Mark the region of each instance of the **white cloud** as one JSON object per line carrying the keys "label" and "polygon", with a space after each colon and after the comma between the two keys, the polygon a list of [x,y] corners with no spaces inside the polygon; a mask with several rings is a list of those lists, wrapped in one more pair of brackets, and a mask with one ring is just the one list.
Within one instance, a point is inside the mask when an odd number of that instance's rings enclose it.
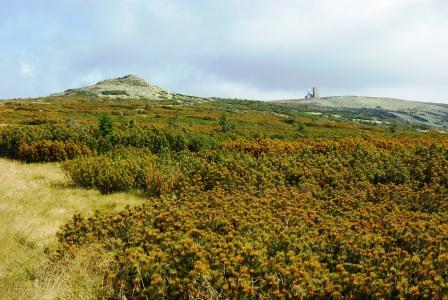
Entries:
{"label": "white cloud", "polygon": [[435,84],[430,86],[406,85],[399,85],[372,86],[366,89],[352,90],[350,94],[361,95],[366,95],[375,97],[384,97],[385,94],[387,97],[400,99],[421,101],[432,102],[444,103],[448,103],[448,96],[440,96],[440,91],[446,88],[442,85]]}
{"label": "white cloud", "polygon": [[[299,94],[282,90],[276,90],[274,89],[267,91],[263,89],[238,82],[227,81],[220,79],[222,80],[208,81],[206,84],[196,85],[193,88],[197,91],[198,95],[205,96],[219,96],[231,98],[248,99],[262,100],[285,99],[292,99],[298,96],[302,97],[306,93]],[[214,91],[214,94],[209,94],[210,89]]]}
{"label": "white cloud", "polygon": [[[185,93],[250,98],[301,97],[311,85],[320,85],[323,93],[328,95],[345,92],[370,94],[383,92],[385,96],[395,96],[400,90],[405,98],[411,90],[414,98],[426,98],[429,94],[432,100],[445,100],[448,93],[448,61],[445,53],[448,46],[448,5],[443,0],[318,0],[314,1],[296,0],[228,0],[224,1],[140,0],[68,0],[63,2],[54,0],[42,0],[46,5],[34,4],[24,0],[16,0],[7,13],[9,22],[0,21],[0,30],[8,33],[5,40],[0,42],[0,57],[22,62],[19,73],[8,63],[0,63],[4,74],[18,74],[15,85],[1,86],[13,80],[0,73],[0,92],[1,98],[5,97],[45,95],[56,90],[92,83],[103,78],[135,73],[158,85]],[[22,81],[33,76],[34,80],[27,80],[29,88],[23,89]],[[19,50],[31,52],[26,56],[17,54]],[[46,76],[36,76],[38,70]]]}
{"label": "white cloud", "polygon": [[81,77],[78,83],[78,85],[83,86],[91,85],[96,83],[101,80],[104,79],[104,76],[102,72],[100,71],[93,71]]}
{"label": "white cloud", "polygon": [[28,77],[32,77],[34,74],[34,69],[32,65],[26,62],[20,62],[20,71],[23,76]]}

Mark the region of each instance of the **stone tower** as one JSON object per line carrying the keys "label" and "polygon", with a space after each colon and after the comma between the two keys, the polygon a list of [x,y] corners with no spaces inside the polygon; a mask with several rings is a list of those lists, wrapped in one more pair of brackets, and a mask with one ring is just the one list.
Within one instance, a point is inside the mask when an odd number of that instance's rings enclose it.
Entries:
{"label": "stone tower", "polygon": [[313,87],[313,94],[312,92],[313,97],[311,98],[320,98],[320,91],[319,87]]}

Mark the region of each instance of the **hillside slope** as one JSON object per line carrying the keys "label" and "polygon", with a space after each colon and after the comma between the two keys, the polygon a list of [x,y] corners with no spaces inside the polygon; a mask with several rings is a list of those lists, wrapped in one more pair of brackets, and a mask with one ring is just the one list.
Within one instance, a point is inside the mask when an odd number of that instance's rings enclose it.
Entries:
{"label": "hillside slope", "polygon": [[[376,97],[350,96],[336,96],[334,97],[324,97],[317,99],[301,99],[261,101],[268,106],[273,106],[269,109],[279,110],[288,114],[293,114],[298,112],[319,115],[323,118],[336,121],[355,122],[378,124],[386,124],[398,122],[415,126],[421,129],[437,128],[448,131],[448,104],[433,103]],[[74,100],[87,97],[88,98],[94,97],[121,100],[139,100],[144,101],[155,100],[161,104],[171,106],[181,104],[190,104],[208,102],[215,102],[217,106],[233,99],[214,97],[204,98],[176,93],[148,83],[143,79],[134,75],[120,77],[101,81],[93,85],[79,88],[69,89],[63,92],[53,94],[48,97],[33,99],[33,103],[44,102],[49,103],[53,100]],[[260,108],[260,101],[245,101],[252,103],[256,107]],[[4,109],[18,109],[13,105]]]}
{"label": "hillside slope", "polygon": [[193,99],[197,97],[187,96],[171,92],[154,85],[150,84],[140,77],[133,75],[127,75],[125,76],[111,79],[107,79],[90,86],[72,89],[69,89],[61,93],[52,94],[51,96],[73,96],[77,95],[98,96],[114,98],[129,99],[142,98],[156,100],[169,100],[176,99],[180,97],[189,98]]}
{"label": "hillside slope", "polygon": [[292,100],[274,101],[275,103],[297,107],[306,107],[310,109],[321,110],[345,111],[362,115],[367,113],[371,116],[379,116],[389,115],[390,117],[413,123],[420,123],[438,127],[448,126],[448,105],[395,99],[387,98],[364,97],[356,96],[340,96],[338,97],[329,97],[317,99],[306,99]]}

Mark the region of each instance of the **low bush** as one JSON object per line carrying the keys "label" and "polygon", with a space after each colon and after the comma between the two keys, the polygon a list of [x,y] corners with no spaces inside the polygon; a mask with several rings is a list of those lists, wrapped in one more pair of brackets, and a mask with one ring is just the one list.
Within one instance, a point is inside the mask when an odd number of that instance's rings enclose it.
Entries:
{"label": "low bush", "polygon": [[164,194],[168,194],[173,193],[180,187],[182,181],[185,177],[185,174],[182,174],[180,168],[175,164],[170,164],[166,162],[160,165],[156,159],[148,164],[146,176],[146,192],[151,195],[156,196],[160,196]]}
{"label": "low bush", "polygon": [[145,148],[151,150],[152,153],[160,153],[166,151],[171,151],[178,152],[186,150],[193,151],[199,151],[205,149],[214,149],[217,143],[213,137],[199,133],[194,133],[184,129],[145,127],[136,126],[131,128],[126,128],[126,130],[117,130],[111,137],[111,144],[114,146],[120,146],[140,148]]}
{"label": "low bush", "polygon": [[57,124],[57,121],[52,119],[42,118],[34,118],[30,120],[26,120],[22,122],[22,124],[27,125],[34,125],[51,124]]}
{"label": "low bush", "polygon": [[62,167],[72,182],[80,187],[93,188],[97,188],[102,194],[109,194],[114,192],[127,191],[134,189],[146,189],[146,184],[147,170],[151,160],[150,152],[144,150],[130,149],[117,149],[112,153],[105,154],[92,157],[85,157],[63,162]]}
{"label": "low bush", "polygon": [[30,143],[24,143],[20,144],[17,154],[17,158],[21,160],[25,161],[29,163],[34,162],[51,162],[62,161],[75,158],[81,156],[91,156],[93,153],[91,149],[87,146],[82,144],[76,143],[70,140],[66,141],[56,141],[43,140],[39,141],[35,141]]}
{"label": "low bush", "polygon": [[122,95],[127,96],[129,95],[127,91],[123,90],[106,90],[101,92],[102,95],[117,95],[121,96]]}
{"label": "low bush", "polygon": [[[205,134],[193,132],[183,129],[147,127],[142,127],[136,126],[130,127],[117,126],[113,127],[111,119],[107,116],[101,116],[98,128],[73,128],[67,125],[49,125],[49,124],[30,126],[12,126],[0,131],[0,156],[16,159],[23,159],[23,151],[28,151],[31,144],[36,145],[48,145],[51,141],[56,147],[62,143],[54,143],[59,142],[78,144],[82,148],[86,146],[96,153],[104,154],[118,147],[130,147],[135,148],[148,149],[153,153],[172,152],[191,151],[196,152],[205,149],[211,149],[216,148],[217,140],[213,137]],[[21,144],[23,149],[19,154]],[[36,160],[39,155],[35,156]]]}
{"label": "low bush", "polygon": [[[70,144],[75,148],[74,144],[78,144],[80,148],[85,148],[84,145],[86,145],[93,150],[93,135],[87,130],[76,129],[63,125],[46,125],[22,126],[10,126],[0,132],[0,156],[17,159],[20,159],[19,154],[19,149],[22,145],[22,155],[25,146],[26,152],[32,143],[36,147],[47,145],[49,148],[49,142],[54,142],[58,141]],[[53,147],[59,147],[56,145],[63,145],[55,143]]]}

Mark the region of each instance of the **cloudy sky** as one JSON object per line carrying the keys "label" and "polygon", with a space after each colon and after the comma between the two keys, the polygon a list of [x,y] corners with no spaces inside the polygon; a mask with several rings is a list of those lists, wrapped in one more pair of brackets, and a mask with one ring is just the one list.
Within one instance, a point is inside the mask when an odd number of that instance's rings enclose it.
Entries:
{"label": "cloudy sky", "polygon": [[94,83],[102,79],[130,74],[135,74],[154,84],[176,91],[194,95],[266,99],[301,98],[312,85],[320,85],[323,95],[360,95],[394,97],[448,103],[448,1],[440,0],[206,0],[0,0],[0,98],[34,97]]}

